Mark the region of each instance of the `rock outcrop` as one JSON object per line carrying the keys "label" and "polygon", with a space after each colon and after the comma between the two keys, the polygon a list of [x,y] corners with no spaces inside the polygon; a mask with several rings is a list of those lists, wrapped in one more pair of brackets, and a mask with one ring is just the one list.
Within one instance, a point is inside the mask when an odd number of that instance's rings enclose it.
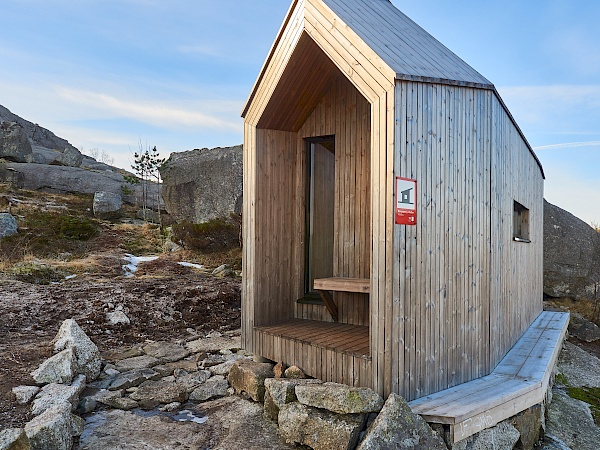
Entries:
{"label": "rock outcrop", "polygon": [[600,234],[590,226],[573,215],[562,209],[545,201],[544,206],[544,293],[551,297],[566,297],[574,299],[590,299],[594,300],[600,296]]}
{"label": "rock outcrop", "polygon": [[179,222],[186,221],[196,223],[202,223],[218,217],[227,217],[232,213],[241,213],[243,182],[243,150],[241,145],[233,147],[195,150],[172,154],[160,170],[163,181],[163,196],[166,208],[175,221]]}
{"label": "rock outcrop", "polygon": [[[131,204],[141,204],[142,188],[140,184],[132,185],[127,182],[122,174],[111,170],[100,171],[96,170],[86,170],[75,167],[29,163],[7,163],[0,170],[0,183],[4,182],[14,184],[20,188],[31,190],[44,190],[54,192],[93,194],[101,191],[108,192],[118,195],[122,195],[124,202]],[[149,192],[147,200],[147,207],[154,209],[163,208],[162,199],[156,194],[161,187],[153,183],[149,187]],[[158,199],[162,200],[159,206]]]}
{"label": "rock outcrop", "polygon": [[0,105],[0,122],[14,122],[22,127],[32,146],[36,146],[48,149],[63,151],[68,148],[76,150],[68,141],[57,136],[50,131],[38,125],[24,119],[14,114],[6,108]]}
{"label": "rock outcrop", "polygon": [[21,162],[26,162],[29,156],[32,152],[32,147],[22,126],[14,122],[0,122],[0,157],[10,161]]}
{"label": "rock outcrop", "polygon": [[0,183],[8,183],[22,189],[41,190],[62,193],[75,193],[92,194],[103,191],[121,195],[126,203],[147,207],[155,211],[165,207],[161,197],[161,185],[151,182],[147,183],[146,202],[142,201],[142,183],[130,184],[122,174],[133,175],[84,155],[66,140],[59,137],[50,131],[17,116],[0,105],[0,159],[4,160],[0,167]]}

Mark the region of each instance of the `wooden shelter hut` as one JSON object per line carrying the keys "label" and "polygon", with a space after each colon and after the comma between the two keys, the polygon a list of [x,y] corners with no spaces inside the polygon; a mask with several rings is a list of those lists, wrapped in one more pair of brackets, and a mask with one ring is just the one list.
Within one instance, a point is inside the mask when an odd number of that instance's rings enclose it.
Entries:
{"label": "wooden shelter hut", "polygon": [[297,365],[310,375],[328,381],[371,387],[384,396],[394,391],[411,401],[490,374],[542,312],[543,170],[531,147],[492,84],[386,0],[294,0],[245,106],[243,239],[242,342],[246,349],[271,360]]}

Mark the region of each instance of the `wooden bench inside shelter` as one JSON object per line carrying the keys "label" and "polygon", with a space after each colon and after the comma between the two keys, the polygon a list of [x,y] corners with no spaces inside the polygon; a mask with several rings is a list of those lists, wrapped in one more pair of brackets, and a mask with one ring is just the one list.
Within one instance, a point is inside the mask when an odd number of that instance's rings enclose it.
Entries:
{"label": "wooden bench inside shelter", "polygon": [[569,313],[542,312],[490,375],[408,402],[411,409],[429,422],[450,425],[450,439],[455,443],[496,424],[530,407],[543,402],[549,385],[549,380],[562,346],[569,320]]}
{"label": "wooden bench inside shelter", "polygon": [[338,310],[330,291],[341,292],[363,293],[368,294],[370,293],[370,280],[362,278],[333,277],[329,278],[314,279],[314,288],[320,295],[328,311],[331,315],[334,321],[338,322]]}

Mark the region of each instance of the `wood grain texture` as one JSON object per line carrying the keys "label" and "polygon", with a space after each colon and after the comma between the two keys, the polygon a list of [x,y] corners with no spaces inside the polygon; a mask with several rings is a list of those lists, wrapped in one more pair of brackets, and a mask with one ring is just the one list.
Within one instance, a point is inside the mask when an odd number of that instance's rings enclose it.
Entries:
{"label": "wood grain texture", "polygon": [[411,409],[429,422],[450,424],[453,443],[457,442],[494,425],[536,404],[543,402],[548,388],[548,381],[554,368],[567,331],[569,317],[569,313],[542,312],[508,353],[490,375],[420,398],[409,403]]}

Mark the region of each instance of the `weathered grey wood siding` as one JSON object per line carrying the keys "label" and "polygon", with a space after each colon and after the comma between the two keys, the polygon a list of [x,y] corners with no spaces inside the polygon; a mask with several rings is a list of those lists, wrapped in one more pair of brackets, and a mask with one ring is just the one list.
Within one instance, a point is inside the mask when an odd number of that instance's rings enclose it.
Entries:
{"label": "weathered grey wood siding", "polygon": [[[541,171],[522,138],[496,97],[494,91],[455,86],[398,81],[396,87],[396,133],[395,174],[418,180],[418,217],[416,226],[396,226],[394,240],[394,296],[391,329],[391,385],[385,388],[412,399],[488,374],[541,311],[542,292],[540,275],[542,249],[541,216],[543,181]],[[513,199],[530,208],[532,244],[513,242]]]}

